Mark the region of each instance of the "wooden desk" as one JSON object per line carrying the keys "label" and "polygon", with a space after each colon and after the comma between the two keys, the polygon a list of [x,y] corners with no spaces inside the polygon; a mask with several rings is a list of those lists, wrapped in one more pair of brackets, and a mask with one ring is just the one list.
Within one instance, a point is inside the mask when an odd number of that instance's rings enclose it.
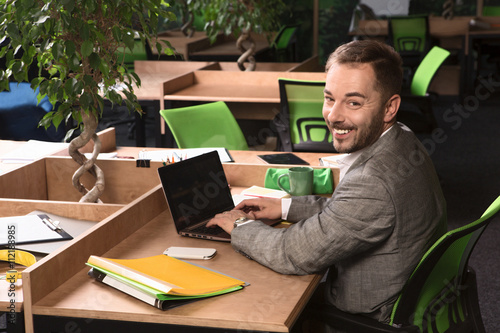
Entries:
{"label": "wooden desk", "polygon": [[[288,332],[320,281],[321,275],[294,276],[278,274],[235,252],[228,243],[209,241],[182,237],[176,234],[168,210],[161,185],[157,185],[140,197],[106,218],[102,222],[61,249],[44,258],[23,272],[23,280],[26,332],[41,331],[63,331],[69,323],[75,323],[81,331],[92,331],[101,325],[110,324],[110,331],[131,329],[139,326],[147,330],[153,327],[166,329],[175,325],[186,325],[197,331],[204,331],[206,327],[225,329]],[[204,300],[166,311],[162,311],[111,288],[94,281],[86,275],[88,268],[84,265],[90,255],[124,258],[138,258],[161,253],[166,247],[173,246],[215,247],[219,253],[214,259],[197,263],[223,272],[249,282],[250,286],[241,291]],[[263,176],[270,165],[257,165],[226,163],[223,168],[233,188],[247,187],[251,185],[263,185]],[[116,163],[127,164],[133,161],[121,160]],[[152,163],[152,170],[161,164]],[[121,174],[128,179],[132,177]]]}
{"label": "wooden desk", "polygon": [[[237,47],[235,38],[226,36],[220,36],[215,43],[208,47],[191,52],[189,55],[189,60],[208,61],[237,61],[242,54],[242,53]],[[269,41],[265,35],[253,34],[252,35],[255,45],[254,57],[266,51],[269,50]],[[243,47],[249,47],[249,43],[245,42]]]}
{"label": "wooden desk", "polygon": [[[448,49],[459,49],[459,59],[461,70],[459,95],[472,94],[476,77],[474,68],[475,58],[473,50],[474,42],[480,40],[496,39],[500,37],[500,29],[488,29],[478,30],[470,27],[471,20],[479,18],[472,16],[456,16],[449,20],[439,17],[430,16],[429,19],[429,27],[431,37],[439,39],[441,47]],[[387,20],[362,20],[355,31],[349,33],[353,36],[375,38],[385,41],[388,34],[388,24]],[[479,17],[480,21],[490,24],[496,24],[500,23],[500,17]],[[437,72],[436,76],[442,75],[444,71],[450,71],[450,67],[444,66]],[[430,90],[440,93],[438,85],[432,83]],[[444,79],[443,85],[447,85],[455,80]]]}
{"label": "wooden desk", "polygon": [[[159,41],[168,41],[172,46],[175,50],[175,53],[180,56],[184,60],[189,60],[189,54],[197,50],[202,49],[210,46],[210,41],[208,37],[204,31],[195,31],[193,36],[189,37],[185,36],[182,31],[178,30],[170,30],[160,33],[158,36]],[[153,54],[159,54],[154,44],[151,46]]]}

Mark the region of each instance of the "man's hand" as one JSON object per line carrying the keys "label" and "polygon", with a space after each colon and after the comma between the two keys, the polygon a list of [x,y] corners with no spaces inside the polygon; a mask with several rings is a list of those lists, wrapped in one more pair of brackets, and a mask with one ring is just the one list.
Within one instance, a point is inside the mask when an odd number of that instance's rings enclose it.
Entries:
{"label": "man's hand", "polygon": [[269,219],[271,220],[280,219],[282,216],[281,199],[263,198],[258,198],[256,199],[252,199],[244,200],[235,207],[234,210],[240,210],[245,212],[249,214],[252,219]]}
{"label": "man's hand", "polygon": [[206,226],[209,227],[218,225],[219,226],[228,233],[231,234],[234,227],[234,223],[238,218],[245,217],[249,219],[254,219],[251,215],[244,212],[240,210],[231,210],[215,215],[215,217],[208,222]]}

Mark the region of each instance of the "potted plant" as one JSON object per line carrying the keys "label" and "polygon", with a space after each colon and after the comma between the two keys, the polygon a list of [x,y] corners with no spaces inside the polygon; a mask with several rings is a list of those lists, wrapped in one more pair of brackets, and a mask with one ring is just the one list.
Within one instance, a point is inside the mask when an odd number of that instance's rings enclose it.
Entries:
{"label": "potted plant", "polygon": [[[130,110],[142,112],[133,91],[134,85],[140,85],[140,78],[134,73],[127,72],[123,64],[124,55],[118,50],[133,50],[138,38],[143,43],[154,40],[158,27],[158,19],[163,18],[176,19],[167,9],[168,4],[161,0],[4,0],[0,6],[0,44],[6,45],[0,49],[0,58],[6,57],[6,68],[0,70],[0,91],[8,89],[9,79],[19,82],[30,80],[32,89],[39,88],[39,97],[48,96],[50,102],[58,107],[50,112],[39,123],[46,128],[52,123],[57,127],[63,123],[76,122],[76,126],[67,132],[66,138],[71,138],[76,129],[80,130],[80,135],[70,141],[69,154],[81,166],[73,175],[73,184],[82,194],[81,202],[98,202],[105,185],[103,172],[95,163],[101,144],[95,132],[106,100],[118,105],[124,102]],[[94,187],[88,191],[80,182],[80,178],[85,172],[89,172],[96,178]],[[94,149],[90,161],[78,150],[86,144],[93,139]],[[37,78],[28,78],[28,68],[37,63],[39,69]],[[160,54],[164,52],[172,55],[172,51],[165,44],[156,42],[156,46]]]}
{"label": "potted plant", "polygon": [[[213,43],[221,31],[227,36],[232,34],[237,37],[236,46],[242,53],[237,62],[240,70],[244,70],[251,71],[255,70],[256,62],[254,57],[255,49],[255,43],[252,37],[252,32],[268,34],[268,40],[271,33],[278,30],[280,15],[285,11],[286,7],[282,0],[199,0],[188,2],[188,6],[192,11],[197,12],[203,15],[206,21],[205,30]],[[245,67],[245,62],[249,62],[248,67]]]}

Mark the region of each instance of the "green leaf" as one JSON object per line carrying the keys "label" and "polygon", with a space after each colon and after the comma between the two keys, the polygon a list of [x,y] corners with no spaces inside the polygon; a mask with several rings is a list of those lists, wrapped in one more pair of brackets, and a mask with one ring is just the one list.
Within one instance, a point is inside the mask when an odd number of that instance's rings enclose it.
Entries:
{"label": "green leaf", "polygon": [[75,91],[75,87],[77,83],[77,80],[73,78],[71,78],[67,80],[64,85],[64,90],[67,95],[71,97],[73,97],[77,95],[77,92]]}
{"label": "green leaf", "polygon": [[92,68],[96,70],[100,68],[99,67],[101,62],[101,60],[98,54],[94,52],[92,52],[89,57],[89,61]]}
{"label": "green leaf", "polygon": [[56,43],[52,46],[52,50],[51,51],[52,55],[56,61],[60,61],[58,60],[65,55],[64,50],[64,46],[61,44],[63,43]]}
{"label": "green leaf", "polygon": [[73,56],[76,51],[76,47],[73,41],[69,40],[68,40],[64,42],[65,47],[66,55],[71,56]]}
{"label": "green leaf", "polygon": [[131,52],[134,48],[134,37],[133,33],[129,32],[130,33],[123,34],[123,40],[127,48],[131,50]]}
{"label": "green leaf", "polygon": [[93,50],[93,45],[92,41],[88,40],[87,40],[82,43],[81,51],[82,57],[89,57]]}
{"label": "green leaf", "polygon": [[62,3],[64,6],[65,10],[71,13],[74,10],[75,6],[75,1],[73,0],[63,0]]}
{"label": "green leaf", "polygon": [[39,126],[43,126],[46,129],[48,129],[52,123],[52,117],[54,113],[53,111],[46,113],[42,119],[40,120],[39,125]]}
{"label": "green leaf", "polygon": [[117,42],[121,42],[122,38],[122,32],[119,26],[114,26],[112,29],[112,33],[113,37]]}
{"label": "green leaf", "polygon": [[93,101],[93,99],[90,93],[84,92],[80,97],[79,101],[81,106],[82,110],[88,110],[92,107]]}
{"label": "green leaf", "polygon": [[76,72],[79,70],[80,66],[80,61],[76,53],[74,53],[68,60],[68,65],[70,70]]}

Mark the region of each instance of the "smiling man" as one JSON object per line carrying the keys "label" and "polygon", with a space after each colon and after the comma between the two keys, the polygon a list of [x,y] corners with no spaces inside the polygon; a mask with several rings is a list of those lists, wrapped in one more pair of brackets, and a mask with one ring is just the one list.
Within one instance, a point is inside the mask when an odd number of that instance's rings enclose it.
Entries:
{"label": "smiling man", "polygon": [[[310,196],[279,200],[271,199],[256,199],[243,201],[232,211],[217,215],[209,224],[220,226],[232,235],[232,244],[235,249],[264,265],[282,274],[309,274],[328,270],[324,300],[344,311],[366,315],[383,322],[388,322],[392,307],[405,282],[423,254],[446,230],[446,205],[434,167],[425,149],[410,130],[395,120],[401,100],[400,93],[402,79],[401,58],[390,46],[373,41],[352,41],[341,46],[329,57],[326,67],[327,75],[324,96],[323,116],[332,134],[336,151],[347,154],[341,162],[340,181],[331,198]],[[295,224],[286,229],[276,229],[267,226],[257,219],[281,217]]]}

